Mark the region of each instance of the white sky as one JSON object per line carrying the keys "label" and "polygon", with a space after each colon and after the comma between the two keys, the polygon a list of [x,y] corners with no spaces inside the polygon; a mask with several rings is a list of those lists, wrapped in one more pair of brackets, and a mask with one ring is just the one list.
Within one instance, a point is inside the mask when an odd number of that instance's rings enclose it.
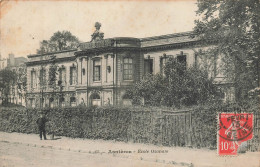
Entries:
{"label": "white sky", "polygon": [[194,26],[194,21],[196,17],[195,11],[197,10],[196,1],[192,0],[188,1],[179,0],[171,1],[112,1],[82,1],[5,1],[1,3],[0,27],[0,52],[3,58],[7,58],[9,53],[14,53],[16,57],[23,56],[25,57],[30,54],[35,54],[40,42],[45,39],[47,40],[57,31],[67,30],[84,42],[89,41],[92,33],[95,30],[94,25],[97,20],[102,24],[101,30],[104,34],[105,38],[116,37],[135,37],[139,38],[169,34],[180,32],[191,31]]}

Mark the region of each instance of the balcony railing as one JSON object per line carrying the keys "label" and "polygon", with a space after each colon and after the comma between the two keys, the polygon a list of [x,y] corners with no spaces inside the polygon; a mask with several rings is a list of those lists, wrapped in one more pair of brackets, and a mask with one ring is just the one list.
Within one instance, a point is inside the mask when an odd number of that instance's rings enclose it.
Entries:
{"label": "balcony railing", "polygon": [[112,39],[106,39],[102,40],[90,42],[81,43],[79,47],[81,49],[79,50],[84,50],[98,48],[102,48],[109,47],[113,46],[114,42]]}

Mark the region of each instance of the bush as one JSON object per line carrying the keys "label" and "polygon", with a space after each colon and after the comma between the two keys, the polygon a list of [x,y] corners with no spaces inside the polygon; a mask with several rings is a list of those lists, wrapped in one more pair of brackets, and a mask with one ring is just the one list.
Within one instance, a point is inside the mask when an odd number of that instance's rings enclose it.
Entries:
{"label": "bush", "polygon": [[[65,136],[75,138],[102,139],[107,140],[126,141],[124,142],[131,141],[141,143],[148,143],[160,145],[173,146],[216,147],[217,131],[217,116],[218,112],[248,112],[254,113],[255,119],[259,119],[259,103],[222,104],[213,104],[206,106],[199,106],[183,111],[164,108],[124,107],[98,107],[79,107],[59,108],[45,109],[46,116],[49,121],[46,127],[46,131],[54,134],[58,136]],[[40,110],[35,109],[15,108],[4,108],[0,110],[0,131],[10,132],[31,133],[38,133],[36,122]],[[258,149],[259,145],[257,133],[257,126],[255,126],[254,139],[251,141],[255,142],[254,149]]]}
{"label": "bush", "polygon": [[179,108],[182,106],[189,106],[193,105],[204,104],[214,99],[216,100],[217,98],[216,86],[213,83],[213,78],[208,78],[208,73],[204,70],[202,70],[194,66],[190,67],[186,69],[186,65],[177,61],[177,59],[173,58],[169,58],[165,65],[164,70],[164,75],[159,74],[153,75],[149,74],[145,76],[138,82],[134,84],[132,88],[127,91],[127,95],[130,96],[134,104],[141,104],[142,99],[144,99],[144,105],[151,106],[166,106],[171,107],[173,106]]}

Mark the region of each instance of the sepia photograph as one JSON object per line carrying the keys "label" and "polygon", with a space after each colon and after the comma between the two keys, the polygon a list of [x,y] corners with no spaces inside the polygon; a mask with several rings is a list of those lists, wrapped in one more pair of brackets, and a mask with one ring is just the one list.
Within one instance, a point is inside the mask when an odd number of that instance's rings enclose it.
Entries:
{"label": "sepia photograph", "polygon": [[208,167],[260,167],[260,162],[260,0],[254,0],[90,0],[0,0],[0,167]]}

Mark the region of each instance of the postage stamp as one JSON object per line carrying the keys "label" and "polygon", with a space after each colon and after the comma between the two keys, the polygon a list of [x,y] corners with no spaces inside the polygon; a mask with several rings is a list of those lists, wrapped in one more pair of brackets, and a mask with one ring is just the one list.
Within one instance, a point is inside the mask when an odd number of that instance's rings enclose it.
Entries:
{"label": "postage stamp", "polygon": [[217,139],[218,143],[217,144],[218,154],[221,155],[237,155],[237,151],[243,142],[244,142],[253,138],[253,114],[251,113],[219,113],[218,118],[218,132]]}

